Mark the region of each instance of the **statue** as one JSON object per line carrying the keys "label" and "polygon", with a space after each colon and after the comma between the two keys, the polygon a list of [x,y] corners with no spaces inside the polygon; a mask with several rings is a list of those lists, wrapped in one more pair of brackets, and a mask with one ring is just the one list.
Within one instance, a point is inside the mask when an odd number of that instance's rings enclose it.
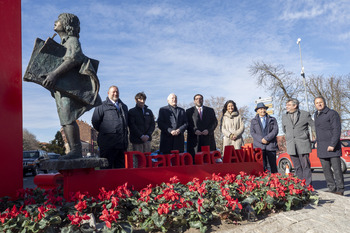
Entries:
{"label": "statue", "polygon": [[58,34],[61,39],[61,45],[54,41],[53,38],[48,38],[45,42],[37,37],[33,52],[23,79],[26,81],[34,82],[41,85],[49,90],[56,101],[58,115],[70,148],[70,152],[59,159],[73,159],[82,158],[82,146],[80,140],[80,133],[76,120],[86,112],[92,108],[101,104],[101,99],[98,93],[100,85],[97,75],[98,61],[87,57],[83,54],[79,40],[80,22],[77,16],[67,13],[61,13],[58,17],[54,24],[54,31]]}

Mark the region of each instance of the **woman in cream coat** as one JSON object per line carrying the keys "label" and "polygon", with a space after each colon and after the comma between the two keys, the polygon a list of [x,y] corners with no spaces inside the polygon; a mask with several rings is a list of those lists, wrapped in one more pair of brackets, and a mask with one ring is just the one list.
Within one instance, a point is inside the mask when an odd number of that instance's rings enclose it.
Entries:
{"label": "woman in cream coat", "polygon": [[228,100],[225,104],[223,110],[223,114],[221,120],[221,132],[222,132],[224,136],[223,141],[223,152],[226,145],[233,145],[235,149],[240,149],[243,144],[244,144],[243,140],[242,135],[244,131],[244,124],[242,119],[238,112],[237,107],[235,102],[231,100]]}

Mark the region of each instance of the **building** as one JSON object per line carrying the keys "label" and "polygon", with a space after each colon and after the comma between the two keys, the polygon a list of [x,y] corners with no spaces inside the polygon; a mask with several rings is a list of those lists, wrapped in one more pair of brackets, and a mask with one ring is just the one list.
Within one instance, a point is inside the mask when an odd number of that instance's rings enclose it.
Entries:
{"label": "building", "polygon": [[[98,133],[94,128],[84,121],[78,120],[76,121],[79,127],[80,133],[80,138],[82,145],[82,153],[84,157],[89,156],[98,156],[99,154],[97,144],[97,137]],[[69,148],[68,143],[64,134],[64,132],[62,128],[61,129],[62,137],[65,142],[66,152],[66,154],[69,153]]]}

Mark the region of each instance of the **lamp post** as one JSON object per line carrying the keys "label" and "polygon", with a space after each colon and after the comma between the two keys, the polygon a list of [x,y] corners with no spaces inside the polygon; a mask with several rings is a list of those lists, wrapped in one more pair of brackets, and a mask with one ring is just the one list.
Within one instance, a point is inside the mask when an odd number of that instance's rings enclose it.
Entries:
{"label": "lamp post", "polygon": [[[301,68],[301,75],[303,78],[303,82],[305,94],[306,103],[307,107],[307,110],[310,114],[310,109],[309,107],[307,91],[306,86],[306,81],[305,76],[304,69],[302,61],[301,45],[300,41],[301,43],[301,38],[298,38],[296,43],[299,45],[300,56]],[[309,127],[309,131],[311,140],[312,140],[312,134],[311,127]]]}

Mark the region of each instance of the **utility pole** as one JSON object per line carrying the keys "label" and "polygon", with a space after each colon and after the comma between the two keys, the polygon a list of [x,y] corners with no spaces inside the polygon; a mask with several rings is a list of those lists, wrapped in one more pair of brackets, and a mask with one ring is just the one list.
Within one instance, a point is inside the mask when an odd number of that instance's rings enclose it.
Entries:
{"label": "utility pole", "polygon": [[[303,78],[303,82],[305,94],[305,98],[307,107],[307,110],[311,115],[308,101],[308,98],[306,86],[306,82],[304,68],[302,60],[301,45],[301,38],[299,38],[297,39],[297,43],[299,46],[300,55],[301,69],[301,75]],[[309,129],[310,138],[312,141],[312,131],[310,126]]]}

